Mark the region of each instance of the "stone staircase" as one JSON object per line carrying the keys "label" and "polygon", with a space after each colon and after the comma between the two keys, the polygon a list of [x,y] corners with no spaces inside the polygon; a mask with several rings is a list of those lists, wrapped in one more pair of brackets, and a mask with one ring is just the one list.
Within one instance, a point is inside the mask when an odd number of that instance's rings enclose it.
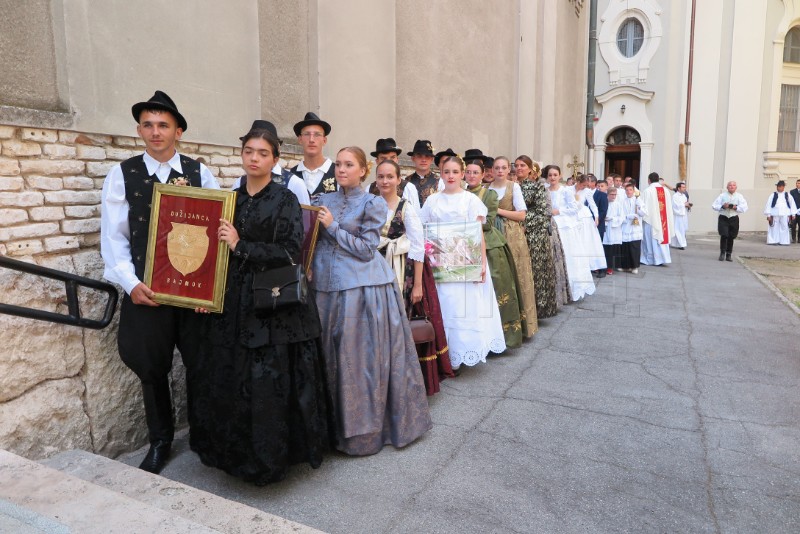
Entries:
{"label": "stone staircase", "polygon": [[138,469],[104,457],[78,450],[65,452],[39,463],[0,450],[0,532],[20,534],[115,533],[126,534],[145,533],[194,534],[217,533],[317,533],[317,530]]}

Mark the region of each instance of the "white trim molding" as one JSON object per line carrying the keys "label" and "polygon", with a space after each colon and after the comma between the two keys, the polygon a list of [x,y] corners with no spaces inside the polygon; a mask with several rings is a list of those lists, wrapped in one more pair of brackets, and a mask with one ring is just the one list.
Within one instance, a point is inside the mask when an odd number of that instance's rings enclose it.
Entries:
{"label": "white trim molding", "polygon": [[[663,31],[660,19],[662,8],[653,0],[611,0],[600,18],[601,23],[598,36],[599,46],[601,54],[609,68],[609,81],[610,85],[646,83],[651,61],[660,43]],[[627,58],[619,50],[617,46],[617,32],[627,18],[634,18],[639,21],[644,30],[644,38],[641,48],[634,56]]]}

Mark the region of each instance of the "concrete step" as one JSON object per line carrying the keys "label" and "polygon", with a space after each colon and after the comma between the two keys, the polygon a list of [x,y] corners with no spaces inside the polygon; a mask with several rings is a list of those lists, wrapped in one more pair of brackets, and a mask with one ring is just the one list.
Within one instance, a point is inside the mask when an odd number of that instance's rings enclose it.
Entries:
{"label": "concrete step", "polygon": [[72,533],[114,533],[127,534],[138,533],[203,534],[220,532],[169,511],[152,506],[47,466],[26,459],[0,449],[0,525],[3,529],[12,528],[11,532],[59,534]]}
{"label": "concrete step", "polygon": [[162,477],[86,451],[75,450],[62,453],[42,462],[47,466],[142,503],[148,506],[206,526],[216,531],[234,534],[265,533],[285,533],[308,534],[321,532],[309,527]]}

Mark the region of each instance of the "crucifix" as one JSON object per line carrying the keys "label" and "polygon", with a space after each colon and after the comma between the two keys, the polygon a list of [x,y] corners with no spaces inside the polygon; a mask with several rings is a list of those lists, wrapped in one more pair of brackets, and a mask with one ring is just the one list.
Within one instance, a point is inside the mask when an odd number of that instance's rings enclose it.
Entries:
{"label": "crucifix", "polygon": [[578,162],[578,156],[574,154],[572,163],[568,163],[567,166],[572,169],[572,174],[573,178],[577,180],[579,174],[579,170],[584,168],[585,164],[582,162]]}

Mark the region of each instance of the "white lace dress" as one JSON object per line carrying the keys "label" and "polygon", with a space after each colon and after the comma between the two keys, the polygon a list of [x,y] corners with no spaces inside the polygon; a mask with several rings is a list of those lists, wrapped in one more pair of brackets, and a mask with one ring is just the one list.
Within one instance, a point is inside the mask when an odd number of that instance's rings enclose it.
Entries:
{"label": "white lace dress", "polygon": [[578,216],[580,207],[575,199],[574,194],[570,188],[562,186],[555,190],[550,188],[550,193],[553,209],[559,209],[559,214],[553,216],[562,242],[570,287],[573,301],[579,300],[586,295],[593,295],[596,289],[590,269],[589,252],[584,249],[580,234],[580,223]]}
{"label": "white lace dress", "polygon": [[[505,339],[500,315],[491,278],[488,273],[483,283],[468,282],[464,283],[452,282],[436,283],[449,349],[452,367],[456,369],[463,364],[470,366],[486,361],[486,357],[489,352],[500,353],[506,350]],[[487,215],[487,209],[481,200],[474,194],[463,191],[451,195],[440,192],[429,197],[422,208],[420,215],[422,222],[428,224],[440,222],[470,222]]]}

